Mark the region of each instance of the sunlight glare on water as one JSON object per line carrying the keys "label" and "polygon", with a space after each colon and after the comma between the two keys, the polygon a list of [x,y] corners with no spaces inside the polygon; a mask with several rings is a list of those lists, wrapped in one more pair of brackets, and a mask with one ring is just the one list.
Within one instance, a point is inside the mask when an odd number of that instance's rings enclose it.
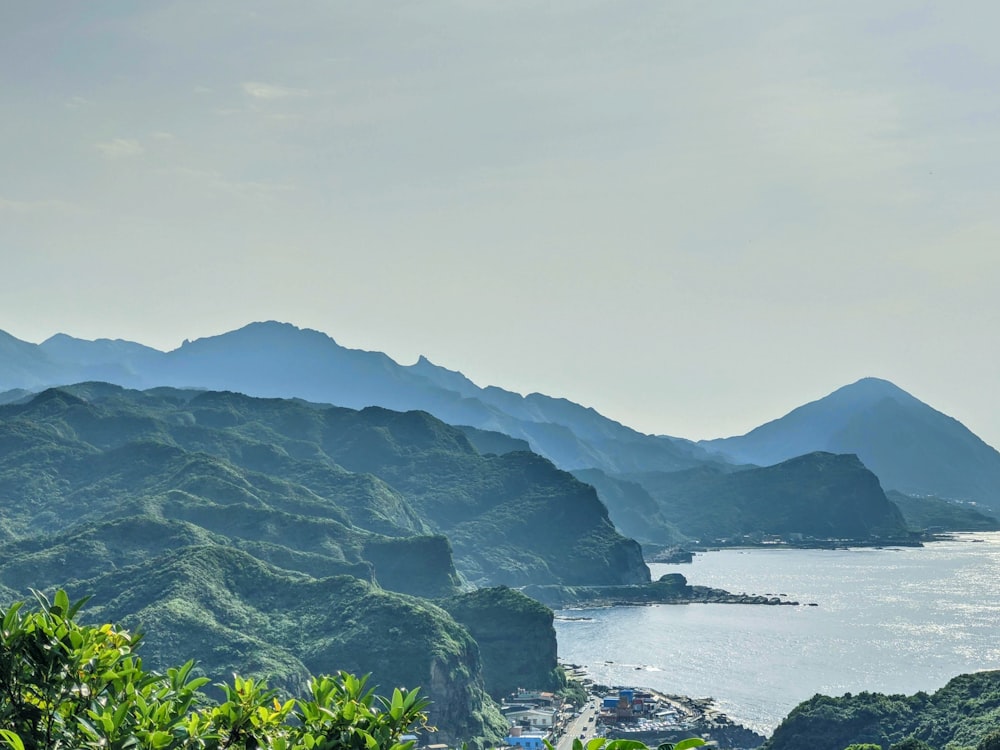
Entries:
{"label": "sunlight glare on water", "polygon": [[917,548],[826,550],[728,550],[697,555],[691,565],[650,565],[653,577],[678,571],[691,583],[753,594],[777,595],[800,602],[800,606],[700,605],[607,608],[556,613],[593,619],[556,621],[560,656],[568,662],[584,665],[595,679],[606,684],[643,686],[696,697],[713,697],[731,718],[768,734],[795,705],[817,693],[833,695],[867,690],[890,693],[932,692],[957,674],[985,669],[1000,669],[1000,532],[963,535]]}

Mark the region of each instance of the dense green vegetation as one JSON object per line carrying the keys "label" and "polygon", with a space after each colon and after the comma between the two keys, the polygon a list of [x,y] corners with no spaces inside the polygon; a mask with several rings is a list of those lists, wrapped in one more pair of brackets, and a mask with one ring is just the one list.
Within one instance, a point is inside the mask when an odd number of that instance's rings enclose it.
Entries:
{"label": "dense green vegetation", "polygon": [[[130,516],[149,516],[185,521],[233,540],[294,551],[322,555],[349,566],[363,562],[365,546],[376,555],[387,548],[373,539],[444,534],[454,550],[455,562],[436,554],[437,566],[412,567],[405,591],[454,592],[458,573],[477,583],[628,583],[649,578],[637,545],[616,532],[594,490],[534,454],[523,452],[485,456],[476,451],[462,432],[423,413],[400,413],[374,408],[357,411],[276,399],[255,399],[231,393],[206,393],[161,388],[145,392],[129,391],[105,384],[91,383],[44,392],[25,404],[0,406],[0,539],[19,540],[45,532],[65,532],[69,526]],[[382,553],[379,559],[391,579],[391,561]]]}
{"label": "dense green vegetation", "polygon": [[838,698],[818,695],[796,707],[775,731],[763,750],[797,750],[806,747],[816,750],[840,750],[854,743],[870,743],[886,749],[913,738],[937,750],[955,750],[978,747],[1000,727],[1000,671],[987,671],[955,677],[947,685],[931,695],[922,692],[911,696],[868,693],[848,694]]}
{"label": "dense green vegetation", "polygon": [[17,601],[0,613],[0,745],[17,750],[71,750],[145,748],[150,750],[217,749],[318,750],[336,748],[355,750],[409,750],[415,741],[401,739],[405,731],[427,731],[426,701],[417,690],[393,689],[389,698],[377,697],[365,681],[345,672],[309,679],[303,697],[288,699],[258,680],[233,676],[232,681],[217,685],[220,700],[212,700],[201,689],[209,680],[195,675],[193,661],[158,672],[147,670],[137,652],[141,636],[114,625],[81,625],[77,619],[84,600],[72,602],[61,588],[50,601],[39,594],[34,610]]}
{"label": "dense green vegetation", "polygon": [[[65,590],[57,589],[51,600],[35,591],[35,608],[20,600],[0,610],[0,746],[14,750],[96,750],[138,748],[158,750],[411,750],[420,734],[425,741],[435,729],[428,724],[427,700],[418,689],[395,688],[384,698],[367,686],[368,678],[341,671],[331,676],[310,677],[301,696],[292,697],[270,688],[265,681],[232,676],[231,680],[215,685],[215,697],[202,690],[210,680],[196,675],[193,661],[159,671],[147,669],[138,653],[142,636],[114,624],[88,625],[78,621],[85,600],[72,602]],[[642,743],[598,738],[586,744],[586,750],[648,750]],[[687,750],[705,744],[701,738],[690,738],[658,750]],[[574,740],[574,750],[585,750],[581,742]],[[507,591],[496,591],[494,597],[507,598]]]}
{"label": "dense green vegetation", "polygon": [[216,679],[235,672],[267,677],[271,684],[293,693],[302,693],[311,674],[342,670],[371,674],[372,685],[381,690],[396,684],[422,685],[434,702],[429,710],[445,741],[463,738],[497,739],[503,732],[502,719],[484,691],[479,648],[466,629],[429,601],[382,590],[373,584],[346,575],[318,579],[273,568],[241,550],[220,545],[182,548],[157,558],[74,586],[75,592],[93,591],[90,616],[146,631],[145,660],[153,668],[164,670],[181,656],[197,659],[200,671]]}
{"label": "dense green vegetation", "polygon": [[738,539],[746,535],[759,538],[769,534],[787,536],[795,534],[820,539],[904,538],[909,534],[899,509],[887,500],[877,477],[854,456],[825,453],[813,453],[788,460],[774,466],[736,471],[706,467],[673,473],[648,473],[635,477],[658,503],[663,516],[685,534],[703,542],[726,539]]}
{"label": "dense green vegetation", "polygon": [[[145,660],[158,670],[193,656],[204,673],[216,679],[232,672],[266,676],[275,687],[301,692],[311,674],[341,670],[372,674],[372,684],[383,687],[396,680],[423,685],[434,702],[430,711],[443,739],[499,739],[504,724],[484,685],[506,685],[530,676],[559,687],[554,631],[538,624],[552,614],[543,608],[528,617],[521,602],[506,621],[512,643],[529,636],[537,647],[535,673],[492,655],[484,660],[471,630],[482,624],[472,605],[458,606],[467,581],[633,581],[649,578],[638,545],[616,533],[593,490],[534,454],[481,455],[461,432],[424,414],[368,409],[361,412],[290,401],[160,388],[138,393],[96,382],[45,392],[28,401],[0,406],[0,599],[13,602],[31,588],[93,594],[92,614],[149,632]],[[468,621],[467,627],[429,598],[452,602]]]}

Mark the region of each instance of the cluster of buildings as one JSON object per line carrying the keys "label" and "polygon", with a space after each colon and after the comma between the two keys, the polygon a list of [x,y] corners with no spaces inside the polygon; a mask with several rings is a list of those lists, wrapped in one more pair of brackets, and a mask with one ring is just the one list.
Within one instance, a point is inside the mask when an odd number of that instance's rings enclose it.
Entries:
{"label": "cluster of buildings", "polygon": [[524,750],[544,750],[544,739],[549,739],[563,719],[563,699],[550,692],[519,689],[501,705],[501,711],[511,725],[510,733],[506,740],[508,746],[520,748]]}
{"label": "cluster of buildings", "polygon": [[644,725],[652,721],[660,723],[677,723],[679,718],[676,709],[651,693],[637,689],[628,688],[619,690],[617,695],[606,696],[601,700],[599,721],[607,726],[640,724]]}
{"label": "cluster of buildings", "polygon": [[[575,715],[570,706],[564,706],[561,698],[549,692],[519,690],[508,698],[500,709],[511,725],[510,733],[506,740],[507,745],[522,750],[543,750],[545,739],[552,741],[562,733]],[[612,730],[620,734],[678,729],[681,722],[676,707],[650,692],[632,688],[627,688],[600,698],[597,704],[597,714],[590,717],[592,732]]]}

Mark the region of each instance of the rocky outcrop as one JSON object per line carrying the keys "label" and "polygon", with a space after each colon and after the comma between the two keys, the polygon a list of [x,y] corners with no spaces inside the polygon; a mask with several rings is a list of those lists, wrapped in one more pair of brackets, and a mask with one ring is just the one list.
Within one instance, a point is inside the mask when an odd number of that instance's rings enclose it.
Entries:
{"label": "rocky outcrop", "polygon": [[773,596],[736,594],[720,589],[701,586],[690,586],[682,574],[675,573],[661,576],[657,581],[639,585],[605,586],[552,586],[538,585],[523,587],[524,593],[555,609],[574,607],[624,606],[632,605],[710,603],[778,605],[795,605],[799,603]]}
{"label": "rocky outcrop", "polygon": [[479,645],[482,660],[484,682],[490,695],[498,700],[521,687],[554,691],[566,686],[566,678],[557,661],[557,645],[552,610],[520,592],[506,587],[498,587],[477,590],[438,602],[454,619],[467,628]]}

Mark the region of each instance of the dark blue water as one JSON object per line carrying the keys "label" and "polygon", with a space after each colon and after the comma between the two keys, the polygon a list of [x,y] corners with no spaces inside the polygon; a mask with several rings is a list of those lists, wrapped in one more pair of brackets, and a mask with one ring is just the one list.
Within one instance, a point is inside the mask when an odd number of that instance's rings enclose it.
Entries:
{"label": "dark blue water", "polygon": [[713,697],[730,717],[768,734],[796,704],[818,693],[834,695],[865,690],[893,693],[932,692],[958,673],[1000,668],[1000,534],[973,534],[915,549],[789,550],[730,550],[698,555],[692,565],[651,565],[654,578],[668,572],[682,572],[690,582],[739,592],[779,595],[802,602],[803,606],[703,605],[631,607],[571,611],[557,614],[594,618],[586,621],[556,621],[561,658],[585,666],[594,678],[605,683],[638,685],[696,697]]}

